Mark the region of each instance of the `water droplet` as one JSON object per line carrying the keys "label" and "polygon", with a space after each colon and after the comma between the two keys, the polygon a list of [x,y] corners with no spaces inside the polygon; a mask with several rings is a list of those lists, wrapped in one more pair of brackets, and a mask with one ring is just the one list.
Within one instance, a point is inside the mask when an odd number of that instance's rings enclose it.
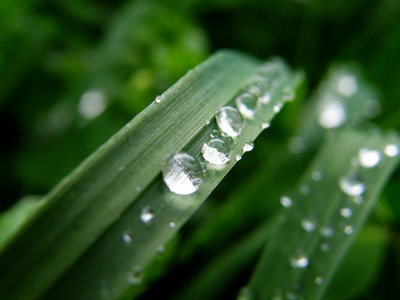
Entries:
{"label": "water droplet", "polygon": [[358,90],[358,84],[356,78],[352,75],[344,75],[339,78],[337,87],[339,92],[343,95],[349,97],[356,93]]}
{"label": "water droplet", "polygon": [[261,125],[261,129],[265,129],[270,127],[270,122],[266,121],[262,121]]}
{"label": "water droplet", "polygon": [[310,189],[309,186],[305,185],[303,185],[302,187],[301,185],[300,192],[300,193],[304,195],[308,195],[310,193]]}
{"label": "water droplet", "polygon": [[379,163],[381,158],[380,155],[379,151],[366,148],[362,148],[359,152],[359,160],[361,165],[366,168],[370,168],[374,167]]}
{"label": "water droplet", "polygon": [[332,225],[330,224],[325,226],[320,229],[320,233],[323,237],[328,238],[333,237],[335,233]]}
{"label": "water droplet", "polygon": [[264,93],[260,95],[258,99],[261,104],[268,104],[270,101],[272,97],[271,92],[269,91],[265,91]]}
{"label": "water droplet", "polygon": [[136,192],[140,192],[141,190],[142,189],[138,186],[135,188]]}
{"label": "water droplet", "polygon": [[235,108],[228,106],[224,107],[222,107],[217,113],[215,117],[219,128],[222,132],[233,138],[235,138],[240,135],[244,125],[244,122],[240,114]]}
{"label": "water droplet", "polygon": [[122,233],[122,239],[124,243],[129,244],[132,242],[132,237],[129,233],[125,231],[125,232]]}
{"label": "water droplet", "polygon": [[349,171],[345,176],[339,179],[339,185],[342,191],[346,194],[350,196],[355,196],[363,194],[365,190],[365,184],[360,181],[358,177],[359,177],[358,174],[354,171]]}
{"label": "water droplet", "polygon": [[353,211],[349,208],[345,207],[347,208],[341,208],[340,210],[340,214],[345,218],[349,218],[353,215]]}
{"label": "water droplet", "polygon": [[160,254],[164,253],[165,249],[166,248],[162,245],[161,245],[157,247],[157,253]]}
{"label": "water droplet", "polygon": [[162,97],[158,95],[157,95],[155,99],[156,103],[160,103],[162,101]]}
{"label": "water droplet", "polygon": [[282,103],[277,103],[279,104],[276,104],[273,108],[274,113],[279,113],[282,107],[283,107]]}
{"label": "water droplet", "polygon": [[253,298],[252,292],[251,291],[249,287],[242,287],[239,294],[237,298],[237,300],[252,300]]}
{"label": "water droplet", "polygon": [[398,145],[393,144],[389,144],[385,146],[384,151],[385,155],[389,157],[394,157],[398,155],[399,154],[399,150],[397,146]]}
{"label": "water droplet", "polygon": [[313,171],[315,172],[312,172],[312,176],[311,176],[313,180],[318,182],[319,181],[322,179],[322,175],[321,172],[317,171]]}
{"label": "water droplet", "polygon": [[380,105],[379,101],[375,100],[367,100],[363,105],[362,110],[365,116],[366,116],[369,118],[373,118],[377,117],[380,113],[381,112]]}
{"label": "water droplet", "polygon": [[107,105],[105,97],[102,91],[98,90],[90,90],[88,91],[87,91],[81,96],[78,107],[79,114],[86,119],[93,119],[100,115],[106,108]]}
{"label": "water droplet", "polygon": [[316,228],[316,223],[315,218],[305,218],[301,220],[301,225],[304,230],[308,232],[311,232],[315,230]]}
{"label": "water droplet", "polygon": [[142,208],[140,218],[143,223],[147,223],[151,221],[154,217],[154,214],[150,206],[146,206]]}
{"label": "water droplet", "polygon": [[294,137],[290,139],[288,143],[288,150],[293,153],[296,154],[298,154],[302,152],[306,149],[306,146],[303,138],[299,137]]}
{"label": "water droplet", "polygon": [[175,228],[176,227],[176,223],[174,222],[170,222],[169,225],[170,228]]}
{"label": "water droplet", "polygon": [[236,105],[239,111],[244,118],[251,119],[253,118],[255,113],[257,109],[257,96],[254,95],[250,93],[245,93],[236,98]]}
{"label": "water droplet", "polygon": [[330,245],[326,243],[322,243],[320,246],[321,251],[325,252],[325,253],[330,251]]}
{"label": "water droplet", "polygon": [[212,130],[210,136],[213,138],[217,138],[221,137],[221,135],[219,131],[217,130]]}
{"label": "water droplet", "polygon": [[129,272],[128,274],[127,272],[126,278],[128,282],[129,285],[141,285],[142,282],[142,278],[138,275],[140,274],[135,274],[131,272]]}
{"label": "water droplet", "polygon": [[188,195],[193,193],[197,191],[200,186],[202,182],[201,175],[202,177],[203,169],[199,162],[195,158],[188,154],[184,153],[177,153],[168,160],[163,170],[163,177],[164,181],[169,189],[173,192],[177,194],[184,195]]}
{"label": "water droplet", "polygon": [[359,205],[363,203],[364,202],[364,198],[360,195],[356,195],[358,196],[355,196],[353,200],[355,204]]}
{"label": "water droplet", "polygon": [[259,97],[265,93],[268,89],[268,85],[264,77],[260,76],[254,76],[249,82],[247,90],[251,93]]}
{"label": "water droplet", "polygon": [[345,108],[341,102],[341,101],[333,98],[331,99],[327,99],[321,103],[321,105],[318,122],[323,128],[327,129],[336,128],[340,126],[345,122],[347,117]]}
{"label": "water droplet", "polygon": [[118,169],[119,172],[123,172],[125,170],[125,166],[120,166]]}
{"label": "water droplet", "polygon": [[227,163],[230,159],[231,148],[230,147],[226,142],[220,139],[213,139],[207,143],[204,143],[201,151],[204,158],[204,159],[213,164],[218,165],[222,165]]}
{"label": "water droplet", "polygon": [[236,161],[236,162],[240,160],[241,160],[242,156],[240,155],[236,155],[236,159],[235,157]]}
{"label": "water droplet", "polygon": [[344,227],[344,232],[348,235],[349,235],[353,234],[354,230],[352,226],[348,226]]}
{"label": "water droplet", "polygon": [[292,86],[285,86],[282,90],[282,101],[284,102],[293,101],[295,99],[296,95],[296,93]]}
{"label": "water droplet", "polygon": [[290,259],[290,263],[293,268],[306,268],[309,263],[308,258],[303,255],[299,255],[301,256],[297,256]]}
{"label": "water droplet", "polygon": [[299,300],[299,296],[292,292],[287,292],[286,295],[286,299],[289,300]]}
{"label": "water droplet", "polygon": [[243,153],[246,152],[248,152],[254,149],[254,143],[250,140],[245,140],[243,143]]}
{"label": "water droplet", "polygon": [[315,283],[318,285],[322,285],[324,282],[323,278],[321,277],[316,277],[315,279]]}
{"label": "water droplet", "polygon": [[280,202],[282,205],[283,206],[287,208],[291,206],[292,205],[292,201],[289,197],[285,196],[283,196],[280,198]]}

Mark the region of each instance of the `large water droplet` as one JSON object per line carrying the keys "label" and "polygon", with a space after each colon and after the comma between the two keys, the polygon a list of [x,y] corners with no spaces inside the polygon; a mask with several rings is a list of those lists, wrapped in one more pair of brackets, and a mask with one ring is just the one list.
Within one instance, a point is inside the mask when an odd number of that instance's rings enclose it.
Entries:
{"label": "large water droplet", "polygon": [[244,122],[241,115],[240,114],[235,108],[228,106],[224,107],[222,107],[217,113],[215,117],[219,128],[222,132],[228,135],[233,138],[235,138],[240,135],[244,125]]}
{"label": "large water droplet", "polygon": [[246,152],[248,152],[254,149],[254,143],[250,140],[245,140],[243,143],[243,153]]}
{"label": "large water droplet", "polygon": [[352,75],[344,75],[339,78],[337,87],[339,92],[343,95],[349,97],[356,93],[358,90],[358,84],[356,78]]}
{"label": "large water droplet", "polygon": [[292,201],[289,197],[285,196],[282,196],[280,199],[280,201],[281,205],[287,208],[291,206],[292,205]]}
{"label": "large water droplet", "polygon": [[202,154],[204,158],[204,159],[213,164],[218,165],[222,165],[227,163],[230,159],[231,148],[230,147],[226,142],[220,139],[213,139],[207,143],[204,143],[202,149]]}
{"label": "large water droplet", "polygon": [[398,155],[399,154],[399,150],[397,146],[398,145],[393,144],[389,144],[385,146],[384,151],[385,155],[389,157],[394,157]]}
{"label": "large water droplet", "polygon": [[326,99],[321,105],[319,117],[318,121],[320,125],[324,128],[329,129],[338,127],[345,122],[347,117],[345,108],[341,102],[341,101],[333,98],[331,99]]}
{"label": "large water droplet", "polygon": [[381,158],[380,155],[379,151],[366,148],[362,148],[359,152],[359,160],[361,165],[366,168],[370,168],[374,167],[379,163]]}
{"label": "large water droplet", "polygon": [[346,175],[339,179],[339,185],[342,191],[348,195],[351,196],[355,196],[363,194],[365,190],[365,184],[360,181],[359,178],[358,173],[354,171],[349,171]]}
{"label": "large water droplet", "polygon": [[125,231],[125,232],[122,233],[122,240],[125,242],[123,243],[130,244],[132,241],[132,237],[129,233]]}
{"label": "large water droplet", "polygon": [[352,209],[351,209],[347,207],[343,208],[340,209],[340,214],[345,218],[350,218],[353,214],[353,213]]}
{"label": "large water droplet", "polygon": [[184,195],[188,195],[193,193],[197,191],[200,186],[202,182],[202,176],[203,170],[199,162],[192,156],[188,154],[184,153],[177,153],[168,160],[163,170],[163,177],[164,181],[169,189],[173,192],[177,194]]}
{"label": "large water droplet", "polygon": [[154,217],[154,213],[151,208],[150,206],[146,206],[142,208],[140,218],[143,223],[147,223],[151,221]]}
{"label": "large water droplet", "polygon": [[299,255],[301,256],[296,256],[291,258],[290,261],[291,266],[294,268],[303,268],[307,267],[309,263],[308,258],[303,255]]}
{"label": "large water droplet", "polygon": [[258,98],[254,94],[248,93],[243,93],[243,94],[236,98],[236,105],[239,111],[244,118],[252,119],[257,109],[257,103]]}

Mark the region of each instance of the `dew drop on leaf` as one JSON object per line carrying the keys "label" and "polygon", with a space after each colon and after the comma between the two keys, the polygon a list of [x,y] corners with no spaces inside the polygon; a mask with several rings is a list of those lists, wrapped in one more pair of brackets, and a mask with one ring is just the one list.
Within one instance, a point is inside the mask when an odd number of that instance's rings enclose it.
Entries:
{"label": "dew drop on leaf", "polygon": [[350,171],[344,176],[339,179],[339,185],[342,191],[346,194],[350,196],[357,196],[363,194],[365,190],[365,184],[360,181],[356,172],[352,171]]}
{"label": "dew drop on leaf", "polygon": [[163,178],[169,190],[177,194],[184,195],[188,195],[193,193],[197,191],[203,181],[202,178],[203,169],[198,161],[192,156],[188,154],[184,153],[177,153],[168,160],[163,170]]}
{"label": "dew drop on leaf", "polygon": [[345,108],[339,99],[337,100],[333,98],[328,98],[321,103],[321,106],[318,121],[321,127],[326,129],[337,128],[345,122],[347,117]]}
{"label": "dew drop on leaf", "polygon": [[218,111],[215,117],[216,119],[217,124],[221,132],[226,134],[231,137],[234,138],[238,137],[243,129],[244,123],[243,119],[239,112],[234,108],[229,106],[225,106],[218,110]]}
{"label": "dew drop on leaf", "polygon": [[345,207],[347,208],[341,208],[340,211],[341,216],[343,216],[345,218],[349,218],[353,215],[353,211],[349,208]]}
{"label": "dew drop on leaf", "polygon": [[251,119],[253,118],[255,113],[257,109],[257,102],[258,98],[254,94],[248,93],[243,93],[243,94],[237,97],[235,102],[238,109],[241,114],[244,118]]}
{"label": "dew drop on leaf", "polygon": [[150,206],[144,206],[141,211],[140,220],[144,223],[148,223],[154,218],[154,214]]}
{"label": "dew drop on leaf", "polygon": [[285,196],[282,196],[280,199],[280,201],[281,205],[287,208],[291,206],[292,205],[292,201],[289,197]]}
{"label": "dew drop on leaf", "polygon": [[208,142],[209,143],[204,143],[202,147],[202,154],[205,160],[213,164],[218,165],[222,165],[227,163],[230,159],[231,149],[229,145],[224,141],[220,139],[213,139]]}
{"label": "dew drop on leaf", "polygon": [[389,157],[394,157],[398,155],[399,154],[399,150],[397,146],[398,145],[393,144],[389,144],[385,146],[384,151],[385,155]]}
{"label": "dew drop on leaf", "polygon": [[381,157],[379,151],[366,148],[362,148],[359,152],[359,161],[361,165],[362,166],[366,168],[371,168],[377,166],[380,161]]}
{"label": "dew drop on leaf", "polygon": [[301,220],[301,225],[304,230],[308,232],[311,232],[315,230],[316,228],[316,223],[314,219],[309,218],[305,218]]}
{"label": "dew drop on leaf", "polygon": [[290,259],[290,263],[292,267],[297,269],[298,268],[303,268],[307,267],[309,263],[308,258],[303,255],[298,256],[293,257]]}
{"label": "dew drop on leaf", "polygon": [[352,226],[347,226],[344,228],[344,232],[348,235],[350,235],[354,233],[354,230]]}
{"label": "dew drop on leaf", "polygon": [[243,153],[248,152],[254,149],[254,143],[250,140],[245,140],[243,143]]}
{"label": "dew drop on leaf", "polygon": [[132,237],[128,232],[124,231],[122,234],[122,239],[124,243],[129,244],[132,242]]}
{"label": "dew drop on leaf", "polygon": [[321,277],[316,277],[315,279],[315,283],[318,285],[322,285],[324,282],[323,278]]}

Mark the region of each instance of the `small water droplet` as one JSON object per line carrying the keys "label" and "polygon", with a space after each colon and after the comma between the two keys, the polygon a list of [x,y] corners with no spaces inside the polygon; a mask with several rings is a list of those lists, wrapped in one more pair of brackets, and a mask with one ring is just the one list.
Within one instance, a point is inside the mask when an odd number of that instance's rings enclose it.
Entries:
{"label": "small water droplet", "polygon": [[229,106],[225,106],[218,110],[218,111],[215,117],[219,128],[222,132],[233,138],[235,138],[240,135],[244,125],[244,122],[242,117],[238,111],[234,108]]}
{"label": "small water droplet", "polygon": [[118,169],[119,172],[123,172],[125,169],[125,167],[124,166],[120,166]]}
{"label": "small water droplet", "polygon": [[316,277],[315,279],[315,283],[318,285],[322,285],[324,282],[323,278],[321,277]]}
{"label": "small water droplet", "polygon": [[273,108],[274,113],[279,113],[283,105],[281,104],[283,103],[280,103],[276,104]]}
{"label": "small water droplet", "polygon": [[349,218],[353,215],[353,211],[349,208],[345,207],[347,208],[341,208],[340,210],[340,214],[345,218]]}
{"label": "small water droplet", "polygon": [[348,226],[344,227],[344,232],[348,235],[349,235],[353,234],[354,230],[352,226]]}
{"label": "small water droplet", "polygon": [[238,154],[238,156],[237,154],[235,160],[236,158],[236,162],[240,160],[241,160],[242,156]]}
{"label": "small water droplet", "polygon": [[176,223],[174,222],[170,222],[169,225],[170,228],[175,228],[176,227]]}
{"label": "small water droplet", "polygon": [[360,181],[358,177],[358,173],[353,170],[351,170],[343,177],[339,179],[339,185],[342,191],[346,194],[350,196],[355,196],[363,194],[365,190],[365,184]]}
{"label": "small water droplet", "polygon": [[353,200],[355,204],[359,205],[363,203],[364,202],[364,198],[360,195],[356,195],[358,196],[355,196]]}
{"label": "small water droplet", "polygon": [[293,101],[295,99],[296,95],[296,93],[292,86],[285,86],[282,90],[282,101],[284,102]]}
{"label": "small water droplet", "polygon": [[200,186],[202,182],[202,177],[203,169],[198,161],[192,156],[188,154],[184,153],[177,153],[168,160],[163,170],[163,177],[164,181],[169,189],[173,192],[177,194],[184,195],[188,195],[193,193],[197,191]]}
{"label": "small water droplet", "polygon": [[122,233],[122,239],[124,243],[129,244],[132,242],[132,237],[129,233],[125,231],[125,232]]}
{"label": "small water droplet", "polygon": [[243,153],[248,152],[254,149],[254,143],[250,140],[245,140],[243,143]]}
{"label": "small water droplet", "polygon": [[249,82],[247,90],[251,93],[259,97],[265,93],[268,89],[268,85],[264,77],[260,76],[254,76]]}
{"label": "small water droplet", "polygon": [[345,108],[339,99],[329,98],[324,100],[321,104],[318,122],[319,122],[320,126],[326,129],[336,128],[340,126],[345,122],[347,117]]}
{"label": "small water droplet", "polygon": [[156,103],[160,103],[162,101],[162,97],[159,95],[157,95],[155,99]]}
{"label": "small water droplet", "polygon": [[265,129],[270,127],[270,122],[266,121],[262,121],[261,125],[261,129]]}
{"label": "small water droplet", "polygon": [[101,114],[106,109],[107,105],[106,99],[104,93],[99,90],[89,90],[84,93],[81,97],[79,102],[78,109],[79,114],[84,118],[89,120],[95,118]]}
{"label": "small water droplet", "polygon": [[280,201],[281,205],[287,208],[291,206],[292,205],[292,201],[289,197],[285,196],[282,196],[280,199]]}
{"label": "small water droplet", "polygon": [[308,258],[303,255],[299,255],[301,256],[292,257],[290,260],[290,263],[293,268],[303,268],[307,267],[309,263]]}
{"label": "small water droplet", "polygon": [[253,118],[255,113],[257,109],[257,103],[258,97],[253,94],[249,93],[245,93],[237,97],[235,102],[238,109],[241,114],[244,118],[251,119]]}
{"label": "small water droplet", "polygon": [[212,130],[210,136],[213,138],[217,138],[221,137],[221,135],[219,131],[217,130]]}
{"label": "small water droplet", "polygon": [[253,299],[253,295],[249,287],[242,287],[239,294],[237,298],[237,300],[251,300]]}
{"label": "small water droplet", "polygon": [[347,97],[349,97],[356,93],[358,90],[358,86],[357,79],[352,75],[344,75],[339,78],[337,87],[339,92],[343,95]]}
{"label": "small water droplet", "polygon": [[367,100],[363,105],[362,110],[364,115],[369,118],[373,118],[377,117],[380,113],[381,111],[380,104],[378,100]]}
{"label": "small water droplet", "polygon": [[218,165],[222,165],[227,163],[230,159],[231,149],[229,145],[224,141],[220,139],[213,139],[207,143],[204,143],[201,151],[204,158],[204,159],[213,164]]}
{"label": "small water droplet", "polygon": [[304,230],[308,232],[311,232],[315,230],[316,228],[316,222],[314,218],[305,218],[301,220],[301,225]]}
{"label": "small water droplet", "polygon": [[135,188],[136,192],[140,192],[141,190],[142,189],[138,186]]}
{"label": "small water droplet", "polygon": [[162,245],[161,245],[157,247],[157,253],[160,254],[164,253],[165,249],[166,248]]}
{"label": "small water droplet", "polygon": [[322,243],[320,246],[321,251],[325,252],[325,253],[330,251],[330,245],[326,243]]}
{"label": "small water droplet", "polygon": [[385,146],[384,151],[385,155],[389,157],[394,157],[398,155],[399,154],[399,150],[397,146],[398,145],[393,144],[389,144]]}
{"label": "small water droplet", "polygon": [[154,214],[150,206],[146,206],[142,208],[140,218],[143,223],[147,223],[151,221],[154,217]]}
{"label": "small water droplet", "polygon": [[322,175],[321,172],[317,171],[313,171],[315,172],[312,172],[312,176],[311,176],[313,180],[318,182],[319,181],[322,179]]}
{"label": "small water droplet", "polygon": [[361,165],[366,168],[370,168],[374,167],[379,163],[381,158],[380,155],[379,151],[366,148],[362,148],[359,152],[359,160]]}
{"label": "small water droplet", "polygon": [[304,195],[308,195],[310,193],[310,189],[309,186],[305,185],[303,185],[302,187],[301,185],[300,192],[300,193]]}
{"label": "small water droplet", "polygon": [[286,295],[286,300],[299,300],[299,296],[292,292],[287,292]]}
{"label": "small water droplet", "polygon": [[133,272],[129,272],[128,274],[127,272],[126,278],[128,282],[129,285],[141,285],[142,281],[142,279],[139,274],[134,274]]}
{"label": "small water droplet", "polygon": [[323,237],[328,238],[333,237],[335,233],[332,225],[327,225],[325,226],[320,229],[320,233]]}

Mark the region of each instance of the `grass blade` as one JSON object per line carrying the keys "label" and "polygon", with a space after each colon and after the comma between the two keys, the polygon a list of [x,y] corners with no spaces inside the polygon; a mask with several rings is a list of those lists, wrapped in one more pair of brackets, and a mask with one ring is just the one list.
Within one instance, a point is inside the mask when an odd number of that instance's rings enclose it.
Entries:
{"label": "grass blade", "polygon": [[[331,278],[338,263],[346,252],[368,216],[382,187],[399,160],[395,157],[391,157],[399,145],[399,140],[393,136],[385,136],[378,132],[361,132],[349,130],[343,130],[325,145],[309,168],[304,174],[296,189],[290,197],[293,201],[286,204],[289,208],[285,220],[267,243],[261,259],[250,281],[248,291],[257,299],[292,297],[304,299],[320,299]],[[363,152],[359,149],[369,149],[376,152]],[[393,153],[387,151],[392,148]]]}
{"label": "grass blade", "polygon": [[[286,101],[293,100],[297,82],[289,69],[280,61],[271,62],[274,71],[267,70],[265,77],[274,87],[274,92],[268,103],[258,107],[252,119],[246,119],[244,129],[232,145],[231,160],[222,168],[208,167],[204,174],[207,178],[195,194],[184,196],[171,193],[161,179],[160,172],[167,159],[179,151],[189,153],[201,161],[201,149],[204,143],[210,140],[210,133],[217,128],[214,116],[219,107],[229,104],[235,105],[235,96],[245,88],[255,87],[254,80],[250,85],[245,82],[253,77],[261,64],[257,61],[237,53],[226,51],[219,53],[189,73],[128,124],[54,189],[45,199],[45,204],[28,226],[21,231],[1,254],[0,267],[9,276],[0,283],[0,294],[13,299],[35,299],[42,296],[53,299],[87,299],[95,295],[105,298],[114,298],[122,293],[130,283],[138,283],[139,273],[156,254],[159,246],[165,243],[192,214],[236,162],[243,153],[247,140],[253,141],[264,127],[263,122],[272,119]],[[143,207],[149,211],[151,222],[142,222]],[[265,72],[265,66],[258,71]]]}

